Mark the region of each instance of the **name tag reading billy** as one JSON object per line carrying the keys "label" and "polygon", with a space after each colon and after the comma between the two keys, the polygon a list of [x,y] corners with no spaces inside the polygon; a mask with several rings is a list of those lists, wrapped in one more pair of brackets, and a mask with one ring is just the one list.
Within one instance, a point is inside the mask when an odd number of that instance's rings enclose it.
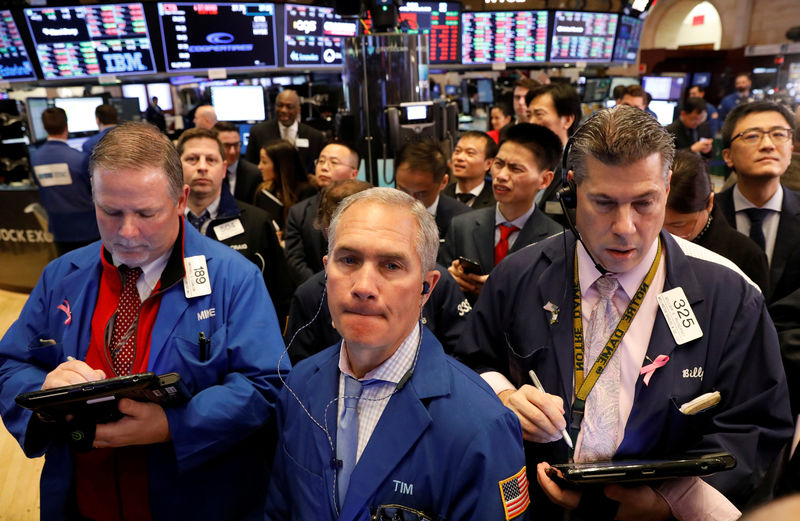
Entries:
{"label": "name tag reading billy", "polygon": [[183,280],[185,294],[186,298],[190,298],[207,295],[211,294],[211,289],[209,276],[205,255],[195,256],[184,258],[185,272],[185,276]]}
{"label": "name tag reading billy", "polygon": [[703,333],[697,321],[696,317],[682,288],[678,287],[665,292],[657,296],[657,300],[674,338],[677,344],[681,345],[702,337]]}

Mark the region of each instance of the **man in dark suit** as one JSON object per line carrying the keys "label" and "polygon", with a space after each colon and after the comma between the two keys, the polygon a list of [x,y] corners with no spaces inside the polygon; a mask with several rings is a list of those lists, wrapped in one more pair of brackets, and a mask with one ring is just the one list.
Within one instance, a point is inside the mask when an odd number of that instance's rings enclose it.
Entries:
{"label": "man in dark suit", "polygon": [[412,142],[403,147],[395,159],[396,168],[395,172],[396,188],[405,192],[422,202],[428,212],[434,216],[439,232],[440,238],[445,236],[451,220],[457,215],[470,211],[469,206],[449,197],[439,197],[441,193],[447,185],[449,177],[446,157],[437,143],[430,140]]}
{"label": "man in dark suit", "polygon": [[717,196],[716,201],[729,223],[756,242],[766,253],[770,266],[770,281],[769,302],[773,302],[800,288],[800,220],[800,198],[798,194],[781,186],[780,179],[791,161],[792,141],[795,125],[791,112],[781,105],[769,102],[753,102],[738,105],[729,113],[722,130],[724,161],[737,173],[737,183]]}
{"label": "man in dark suit", "polygon": [[324,145],[324,138],[321,132],[299,121],[300,107],[300,98],[294,90],[287,89],[278,94],[276,101],[276,118],[268,121],[256,124],[251,128],[249,142],[246,152],[246,159],[252,163],[258,164],[261,147],[270,141],[283,139],[290,142],[298,149],[307,172],[312,172],[314,168],[313,162],[318,156]]}
{"label": "man in dark suit", "polygon": [[217,131],[218,137],[224,148],[227,165],[227,174],[225,178],[225,183],[235,199],[252,204],[258,187],[262,181],[261,173],[256,165],[241,157],[241,139],[238,127],[230,122],[217,122],[213,129]]}
{"label": "man in dark suit", "polygon": [[[497,205],[493,207],[480,209],[454,218],[440,251],[440,263],[448,267],[449,271],[466,295],[475,301],[494,266],[508,254],[560,232],[562,228],[534,206],[534,199],[537,193],[551,183],[561,155],[561,143],[558,137],[546,127],[526,123],[511,126],[491,168],[491,172]],[[477,273],[473,272],[458,259],[462,256],[479,263],[481,269]]]}
{"label": "man in dark suit", "polygon": [[469,131],[462,134],[454,150],[449,164],[456,182],[448,185],[442,192],[446,195],[454,198],[474,209],[489,207],[494,207],[495,201],[491,185],[491,180],[487,178],[487,173],[497,152],[497,146],[493,139],[485,132],[475,131]]}
{"label": "man in dark suit", "polygon": [[[316,194],[295,204],[289,211],[286,222],[285,237],[286,254],[289,265],[301,283],[323,269],[322,258],[327,252],[327,242],[321,230],[317,229],[314,225],[320,200],[320,194]],[[332,142],[325,146],[316,161],[315,176],[317,186],[322,189],[337,181],[356,178],[358,174],[359,154],[352,145],[341,142]]]}
{"label": "man in dark suit", "polygon": [[677,119],[666,127],[675,140],[675,146],[676,150],[688,149],[707,158],[711,157],[713,138],[710,125],[706,120],[707,116],[706,103],[702,98],[693,98],[689,97],[685,103]]}

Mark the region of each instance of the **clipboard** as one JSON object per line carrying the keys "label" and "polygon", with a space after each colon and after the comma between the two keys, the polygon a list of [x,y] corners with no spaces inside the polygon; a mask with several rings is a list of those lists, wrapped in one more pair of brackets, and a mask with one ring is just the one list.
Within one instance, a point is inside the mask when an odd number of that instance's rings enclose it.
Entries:
{"label": "clipboard", "polygon": [[[718,472],[733,469],[736,465],[736,458],[728,452],[719,452],[693,457],[688,457],[680,459],[650,460],[626,460],[602,462],[562,464],[554,465],[548,471],[548,476],[563,488],[575,488],[580,485],[618,483],[629,483],[682,477],[699,476],[705,476]],[[555,468],[561,473],[550,472]]]}
{"label": "clipboard", "polygon": [[117,408],[118,399],[124,398],[157,403],[165,407],[181,405],[188,401],[189,397],[177,372],[168,373],[159,376],[152,372],[141,373],[20,394],[15,398],[15,402],[20,406],[34,411],[45,419],[59,420],[70,414],[92,419],[97,423],[105,423],[116,420],[122,417]]}

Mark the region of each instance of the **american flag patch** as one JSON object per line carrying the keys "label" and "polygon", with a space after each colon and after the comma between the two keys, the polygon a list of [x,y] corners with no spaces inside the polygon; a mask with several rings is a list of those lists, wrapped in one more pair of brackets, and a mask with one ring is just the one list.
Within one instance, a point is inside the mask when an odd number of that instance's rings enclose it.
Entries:
{"label": "american flag patch", "polygon": [[499,482],[500,491],[506,517],[506,521],[509,521],[514,518],[525,512],[530,503],[528,491],[528,483],[525,466],[518,473],[506,479]]}

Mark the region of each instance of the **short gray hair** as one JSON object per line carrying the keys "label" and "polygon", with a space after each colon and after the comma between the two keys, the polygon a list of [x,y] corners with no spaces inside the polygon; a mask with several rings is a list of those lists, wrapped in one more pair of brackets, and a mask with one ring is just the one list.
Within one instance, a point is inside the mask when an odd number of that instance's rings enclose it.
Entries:
{"label": "short gray hair", "polygon": [[590,156],[607,165],[620,166],[629,165],[657,153],[661,156],[662,176],[666,186],[668,182],[668,173],[673,161],[675,150],[673,137],[655,118],[643,110],[623,105],[614,108],[601,110],[590,117],[576,132],[571,139],[571,147],[564,153],[568,153],[567,169],[574,172],[575,183],[579,185],[586,179],[588,174],[585,163],[586,156]]}
{"label": "short gray hair", "polygon": [[336,231],[343,214],[352,206],[359,202],[374,203],[389,206],[397,206],[407,209],[415,219],[418,225],[417,236],[415,241],[417,253],[422,265],[423,275],[434,269],[439,243],[438,229],[433,217],[425,208],[422,203],[404,192],[392,188],[382,187],[380,188],[372,188],[351,195],[342,200],[337,207],[331,219],[328,229],[328,251],[333,252],[336,239]]}

